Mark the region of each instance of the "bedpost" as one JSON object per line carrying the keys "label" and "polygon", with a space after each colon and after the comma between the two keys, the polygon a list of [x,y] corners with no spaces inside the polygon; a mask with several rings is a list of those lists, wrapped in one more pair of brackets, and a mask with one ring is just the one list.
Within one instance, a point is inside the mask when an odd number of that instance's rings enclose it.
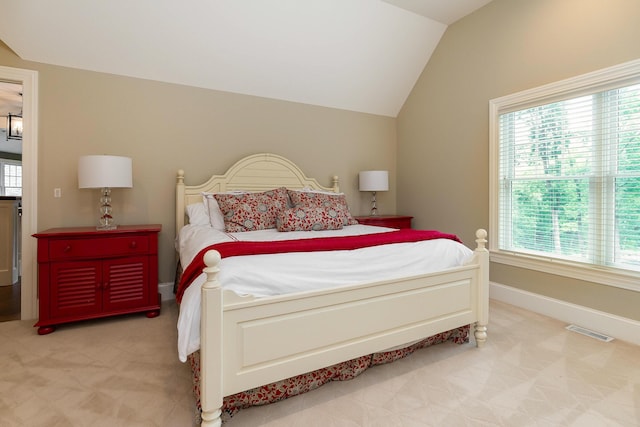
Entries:
{"label": "bedpost", "polygon": [[204,254],[206,281],[202,287],[201,326],[200,367],[201,371],[200,392],[200,398],[202,413],[202,427],[221,427],[221,410],[223,401],[222,388],[222,322],[223,302],[221,285],[217,279],[221,257],[218,251],[210,250]]}
{"label": "bedpost", "polygon": [[185,193],[184,174],[184,170],[180,169],[177,171],[176,194],[176,228],[175,233],[178,234],[184,225],[185,211]]}
{"label": "bedpost", "polygon": [[475,325],[474,335],[476,340],[476,347],[483,347],[487,338],[487,329],[489,310],[489,253],[486,247],[487,239],[486,241],[487,233],[483,228],[476,231],[476,242],[477,246],[475,250],[475,254],[479,264],[478,281],[479,279],[478,296],[478,319]]}
{"label": "bedpost", "polygon": [[333,192],[338,193],[340,192],[339,187],[339,179],[337,175],[334,175],[332,178],[332,188]]}

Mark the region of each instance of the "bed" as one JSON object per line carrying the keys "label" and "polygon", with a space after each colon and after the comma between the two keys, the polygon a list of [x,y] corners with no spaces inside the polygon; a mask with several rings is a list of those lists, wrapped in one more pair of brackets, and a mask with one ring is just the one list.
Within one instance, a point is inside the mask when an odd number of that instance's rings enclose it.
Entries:
{"label": "bed", "polygon": [[[315,288],[267,296],[230,290],[221,286],[223,261],[230,265],[231,259],[246,258],[243,253],[233,258],[222,257],[236,242],[214,246],[218,251],[204,244],[186,268],[201,281],[198,287],[191,286],[186,290],[197,297],[197,315],[187,314],[186,303],[181,302],[180,315],[196,323],[197,344],[187,352],[198,353],[198,359],[189,359],[199,382],[198,389],[203,426],[221,426],[223,398],[256,388],[337,366],[358,370],[363,357],[375,361],[375,354],[383,363],[432,343],[450,339],[464,340],[471,324],[477,347],[482,347],[487,338],[488,308],[488,252],[485,247],[487,231],[477,230],[475,247],[463,264],[427,273],[406,275],[404,267],[402,277],[384,278],[382,274],[364,282],[342,284],[321,289]],[[306,177],[299,167],[286,158],[271,153],[259,153],[241,159],[222,175],[214,175],[203,184],[186,186],[184,170],[178,170],[176,189],[176,233],[188,228],[188,207],[203,203],[203,194],[232,193],[238,191],[261,194],[275,188],[322,194],[340,194],[338,177],[333,177],[329,187],[322,186],[316,179]],[[336,239],[342,243],[346,241],[385,239],[403,230],[376,230],[365,237],[341,236]],[[274,258],[265,258],[266,263],[251,263],[251,271],[265,269]],[[257,248],[267,248],[264,257],[278,257],[270,254],[273,244],[254,243]],[[372,247],[351,252],[367,250],[383,251],[389,247],[371,243]],[[320,247],[312,256],[319,260],[327,253]],[[369,226],[349,225],[345,230]],[[423,244],[409,239],[407,245]],[[439,238],[425,243],[446,241]]]}

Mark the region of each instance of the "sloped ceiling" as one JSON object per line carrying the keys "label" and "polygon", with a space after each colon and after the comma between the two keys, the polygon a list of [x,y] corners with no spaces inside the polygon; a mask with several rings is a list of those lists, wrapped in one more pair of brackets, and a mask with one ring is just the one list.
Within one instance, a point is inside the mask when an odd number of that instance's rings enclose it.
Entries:
{"label": "sloped ceiling", "polygon": [[126,0],[93,1],[79,0],[0,0],[0,39],[24,60],[244,94],[395,117],[399,111],[448,25],[492,0]]}

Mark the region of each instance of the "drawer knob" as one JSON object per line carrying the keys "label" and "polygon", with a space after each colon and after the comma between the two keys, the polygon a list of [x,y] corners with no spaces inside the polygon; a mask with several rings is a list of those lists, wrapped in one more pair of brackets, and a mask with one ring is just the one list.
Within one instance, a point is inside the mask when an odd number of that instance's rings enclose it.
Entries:
{"label": "drawer knob", "polygon": [[63,250],[63,252],[67,253],[71,251],[72,248],[71,245],[67,245]]}
{"label": "drawer knob", "polygon": [[137,247],[137,243],[136,241],[132,241],[130,244],[130,248],[133,249],[135,249]]}

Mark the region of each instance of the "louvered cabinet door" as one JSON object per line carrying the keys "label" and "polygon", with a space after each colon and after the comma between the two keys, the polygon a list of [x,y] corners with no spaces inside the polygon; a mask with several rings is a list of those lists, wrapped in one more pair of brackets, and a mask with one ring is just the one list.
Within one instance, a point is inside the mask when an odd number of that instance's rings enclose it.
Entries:
{"label": "louvered cabinet door", "polygon": [[102,307],[102,263],[98,261],[80,261],[76,262],[54,263],[51,267],[51,282],[49,303],[50,307],[50,318],[55,319],[77,318],[77,316],[87,315],[99,312]]}
{"label": "louvered cabinet door", "polygon": [[149,299],[148,272],[148,259],[145,255],[136,257],[130,257],[123,259],[118,258],[110,260],[104,262],[103,269],[104,274],[103,293],[103,309],[104,313],[139,307],[148,303]]}
{"label": "louvered cabinet door", "polygon": [[38,278],[39,306],[38,333],[42,335],[53,332],[58,324],[137,312],[145,312],[148,317],[156,317],[160,311],[160,298],[158,294],[158,235],[161,225],[141,225],[136,226],[120,226],[114,230],[98,230],[88,227],[51,229],[33,235],[38,239]]}

